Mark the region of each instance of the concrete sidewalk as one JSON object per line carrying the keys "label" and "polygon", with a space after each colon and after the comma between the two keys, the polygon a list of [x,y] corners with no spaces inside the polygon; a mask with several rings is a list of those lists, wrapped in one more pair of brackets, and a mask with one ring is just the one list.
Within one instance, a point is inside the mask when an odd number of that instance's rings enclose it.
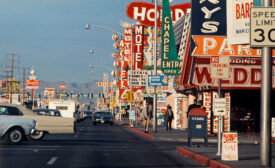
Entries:
{"label": "concrete sidewalk", "polygon": [[[188,148],[187,144],[188,130],[178,130],[166,131],[166,127],[159,126],[156,133],[154,133],[151,126],[149,130],[149,134],[147,137],[154,137],[148,139],[156,141],[163,141],[180,142],[183,144],[177,147],[178,152],[183,156],[194,160],[200,163],[205,166],[212,167],[260,167],[260,152],[259,137],[239,137],[238,151],[239,159],[238,161],[221,161],[220,156],[216,156],[217,150],[217,137],[213,136],[208,136],[208,147],[204,147],[203,140],[199,139],[192,139],[192,146]],[[142,124],[138,123],[137,127],[131,128],[129,127],[127,122],[123,122],[125,126],[126,126],[134,132],[137,133],[146,138],[146,134],[144,131],[144,127]],[[272,158],[272,162],[274,166],[275,163],[275,154]],[[275,149],[275,145],[272,145],[272,153],[275,153]]]}

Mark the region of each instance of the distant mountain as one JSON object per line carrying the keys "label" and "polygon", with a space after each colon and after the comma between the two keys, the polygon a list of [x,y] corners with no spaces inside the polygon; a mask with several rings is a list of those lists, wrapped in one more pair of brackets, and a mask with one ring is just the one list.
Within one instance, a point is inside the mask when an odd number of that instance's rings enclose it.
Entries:
{"label": "distant mountain", "polygon": [[95,81],[94,82],[84,83],[79,83],[75,82],[71,83],[67,83],[63,81],[51,82],[44,81],[40,81],[40,84],[39,89],[34,92],[41,94],[42,96],[44,93],[44,89],[47,88],[55,88],[57,92],[58,91],[60,87],[60,83],[61,84],[65,83],[67,85],[66,90],[66,92],[73,92],[74,94],[81,93],[87,94],[88,93],[99,93],[99,89]]}

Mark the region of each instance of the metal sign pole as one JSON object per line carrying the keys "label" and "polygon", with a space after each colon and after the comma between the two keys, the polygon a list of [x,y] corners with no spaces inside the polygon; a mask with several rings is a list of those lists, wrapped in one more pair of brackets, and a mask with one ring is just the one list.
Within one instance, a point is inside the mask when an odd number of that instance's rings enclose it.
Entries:
{"label": "metal sign pole", "polygon": [[[220,116],[218,116],[218,151],[216,155],[219,156],[221,155],[221,135],[222,127],[221,123],[223,123],[221,121],[222,117]],[[219,98],[221,98],[221,79],[219,79],[218,95]]]}
{"label": "metal sign pole", "polygon": [[[271,103],[272,81],[272,48],[268,47],[263,47],[262,50],[262,55],[261,76],[261,124],[260,128],[261,132],[260,156],[261,164],[262,167],[271,167]],[[263,0],[262,2],[264,7],[267,7],[272,6],[272,0]]]}
{"label": "metal sign pole", "polygon": [[[134,65],[133,56],[133,30],[135,29],[132,29],[131,32],[131,58],[130,63],[131,61],[130,65],[131,63],[130,71],[131,69],[130,79],[131,83],[130,84],[130,92],[132,95],[133,87],[133,63]],[[133,124],[133,121],[129,121],[131,124],[130,123],[131,127],[135,126]],[[132,112],[132,102],[130,102],[130,109]]]}
{"label": "metal sign pole", "polygon": [[271,167],[271,102],[272,82],[272,74],[271,76],[272,67],[271,62],[272,64],[272,49],[268,47],[263,47],[262,52],[263,54],[262,59],[262,63],[261,70],[262,68],[261,96],[261,130],[261,145],[260,143],[261,151],[260,149],[261,157],[261,166],[266,167]]}
{"label": "metal sign pole", "polygon": [[[154,48],[153,52],[154,60],[154,73],[152,74],[157,75],[157,11],[158,13],[157,8],[158,0],[155,0],[155,10],[154,27]],[[156,132],[157,132],[157,99],[156,86],[154,86],[154,90],[153,105],[153,131]]]}

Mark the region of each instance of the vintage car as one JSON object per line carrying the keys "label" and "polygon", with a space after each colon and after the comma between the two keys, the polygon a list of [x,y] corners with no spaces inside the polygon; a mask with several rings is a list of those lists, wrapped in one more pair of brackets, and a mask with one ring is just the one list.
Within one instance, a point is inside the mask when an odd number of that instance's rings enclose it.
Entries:
{"label": "vintage car", "polygon": [[8,116],[0,116],[0,135],[1,139],[4,139],[4,141],[10,144],[19,144],[25,137],[35,133],[36,121],[32,119],[18,117]]}
{"label": "vintage car", "polygon": [[0,104],[0,115],[9,115],[21,117],[34,119],[37,123],[36,130],[36,134],[30,135],[28,138],[32,140],[36,140],[37,141],[43,139],[44,135],[47,134],[57,134],[70,133],[74,133],[75,127],[74,118],[54,116],[47,116],[39,115],[23,106],[18,105],[6,104]]}
{"label": "vintage car", "polygon": [[50,116],[57,116],[61,117],[61,115],[60,111],[59,111],[55,109],[34,109],[36,110],[32,110],[39,115]]}
{"label": "vintage car", "polygon": [[97,123],[104,124],[108,124],[113,125],[113,117],[111,113],[112,112],[100,111],[96,111],[93,116],[93,117],[92,121],[95,126]]}

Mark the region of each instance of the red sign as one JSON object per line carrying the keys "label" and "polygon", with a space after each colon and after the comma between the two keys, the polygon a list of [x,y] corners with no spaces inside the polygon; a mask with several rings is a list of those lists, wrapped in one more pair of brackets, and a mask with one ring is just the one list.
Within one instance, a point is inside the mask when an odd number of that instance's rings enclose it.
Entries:
{"label": "red sign", "polygon": [[[196,45],[195,49],[192,52],[192,56],[229,56],[248,57],[261,57],[261,49],[253,49],[248,45],[231,45],[227,43],[227,37],[223,36],[192,36],[193,39]],[[275,55],[275,50],[273,50],[272,52],[273,58]]]}
{"label": "red sign", "polygon": [[129,28],[127,27],[125,28],[124,29],[124,55],[123,60],[126,61],[130,62],[131,54],[131,43],[132,39],[130,38],[132,38],[133,28]]}
{"label": "red sign", "polygon": [[60,84],[60,90],[64,90],[62,91],[66,90],[66,84]]}
{"label": "red sign", "polygon": [[139,25],[136,25],[134,31],[135,29],[134,40],[133,50],[134,60],[134,64],[133,69],[136,70],[142,70],[143,60],[143,26]]}
{"label": "red sign", "polygon": [[[135,1],[137,2],[133,2],[128,5],[126,11],[127,16],[131,19],[138,20],[142,25],[154,27],[155,7],[155,5],[151,3],[139,1]],[[191,3],[189,2],[187,3],[185,3],[174,5],[171,6],[172,20],[175,21],[179,20],[186,12],[187,10],[191,8]],[[161,27],[162,23],[161,22],[160,16],[162,12],[162,6],[159,5],[158,7],[158,11],[157,15],[158,19],[158,27]]]}
{"label": "red sign", "polygon": [[[229,79],[222,80],[222,88],[225,89],[260,89],[261,85],[261,66],[259,65],[245,65],[247,66],[239,65],[230,65],[230,69]],[[192,79],[192,83],[196,85],[201,85],[214,87],[218,87],[218,79],[215,79],[211,78],[210,71],[210,65],[208,64],[195,64],[194,70],[194,74]],[[272,87],[275,88],[275,77],[274,75],[272,79],[273,83]],[[275,66],[273,66],[271,71],[275,72]]]}
{"label": "red sign", "polygon": [[55,93],[55,88],[45,88],[44,93],[45,97],[54,97]]}
{"label": "red sign", "polygon": [[28,87],[36,88],[40,85],[40,81],[39,80],[29,79],[31,80],[26,80],[25,82]]}

